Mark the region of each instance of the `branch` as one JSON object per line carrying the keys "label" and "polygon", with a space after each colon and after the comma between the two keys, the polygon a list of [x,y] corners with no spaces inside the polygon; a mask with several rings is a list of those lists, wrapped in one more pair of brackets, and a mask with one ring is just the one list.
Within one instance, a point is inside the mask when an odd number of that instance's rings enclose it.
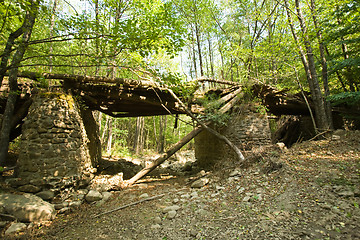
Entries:
{"label": "branch", "polygon": [[98,214],[93,217],[94,218],[110,213],[126,208],[132,206],[139,204],[143,202],[152,200],[156,199],[161,198],[164,196],[165,196],[165,194],[161,194],[159,195],[158,195],[144,199],[140,200],[139,201],[124,205],[114,209]]}

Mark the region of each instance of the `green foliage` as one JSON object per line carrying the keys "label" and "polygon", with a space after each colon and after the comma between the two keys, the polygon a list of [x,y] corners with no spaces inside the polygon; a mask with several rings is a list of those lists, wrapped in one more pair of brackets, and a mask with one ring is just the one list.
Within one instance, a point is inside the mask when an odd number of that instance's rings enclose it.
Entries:
{"label": "green foliage", "polygon": [[360,105],[360,92],[345,92],[337,94],[328,97],[328,100],[335,106],[343,104],[350,105],[348,106]]}
{"label": "green foliage", "polygon": [[207,95],[203,98],[198,100],[201,106],[205,107],[205,113],[197,117],[203,121],[210,121],[214,122],[216,126],[220,127],[225,126],[228,122],[230,118],[230,114],[225,114],[217,112],[221,105],[217,103],[217,101],[219,97],[215,94],[211,94]]}

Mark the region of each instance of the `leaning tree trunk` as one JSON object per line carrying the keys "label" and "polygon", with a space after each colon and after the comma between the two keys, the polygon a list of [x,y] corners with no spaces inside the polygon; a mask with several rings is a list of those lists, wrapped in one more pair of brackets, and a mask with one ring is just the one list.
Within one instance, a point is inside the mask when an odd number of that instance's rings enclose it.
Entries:
{"label": "leaning tree trunk", "polygon": [[329,129],[331,125],[328,120],[323,97],[319,84],[316,68],[315,61],[312,48],[310,43],[306,25],[301,9],[299,0],[295,0],[297,15],[298,19],[300,23],[300,27],[303,34],[303,40],[306,50],[306,56],[308,60],[308,64],[310,72],[309,85],[313,86],[311,93],[314,103],[315,110],[317,123],[320,130],[324,131]]}
{"label": "leaning tree trunk", "polygon": [[311,9],[314,25],[316,29],[316,33],[319,43],[319,48],[321,60],[322,72],[322,76],[324,91],[324,105],[327,117],[328,122],[330,126],[330,128],[333,128],[333,124],[331,107],[330,103],[327,99],[327,98],[330,94],[329,86],[328,81],[328,72],[327,61],[325,55],[325,48],[323,40],[322,33],[317,20],[317,12],[315,4],[315,0],[311,0]]}
{"label": "leaning tree trunk", "polygon": [[0,137],[0,165],[4,165],[7,156],[12,123],[11,121],[14,113],[15,105],[17,98],[18,82],[17,84],[18,66],[22,59],[26,50],[28,42],[29,42],[36,17],[37,11],[39,6],[38,1],[34,2],[31,2],[31,8],[26,14],[24,21],[25,26],[22,39],[13,57],[11,64],[11,69],[9,73],[9,86],[10,90],[5,109],[2,122]]}
{"label": "leaning tree trunk", "polygon": [[330,125],[328,122],[323,99],[318,80],[316,71],[314,58],[311,46],[307,36],[307,31],[298,0],[295,1],[297,8],[297,14],[301,27],[304,36],[303,41],[306,49],[306,53],[302,48],[302,44],[296,32],[292,19],[291,15],[291,11],[287,0],[284,0],[284,4],[286,9],[289,25],[291,29],[292,34],[296,43],[298,47],[300,56],[304,67],[312,98],[314,103],[314,108],[316,117],[317,127],[316,131],[319,129],[324,130],[329,129]]}

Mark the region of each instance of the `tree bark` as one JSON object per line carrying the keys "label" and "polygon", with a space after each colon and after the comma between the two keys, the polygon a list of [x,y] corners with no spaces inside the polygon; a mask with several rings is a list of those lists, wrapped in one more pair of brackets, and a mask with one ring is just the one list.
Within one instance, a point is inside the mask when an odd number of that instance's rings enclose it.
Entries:
{"label": "tree bark", "polygon": [[299,0],[295,0],[297,15],[298,19],[300,23],[300,27],[303,35],[303,39],[302,39],[306,49],[306,53],[303,51],[299,37],[298,37],[291,17],[289,5],[287,0],[283,0],[285,5],[288,18],[289,25],[291,29],[294,39],[298,47],[300,55],[306,74],[312,98],[314,102],[315,115],[317,124],[316,132],[318,130],[324,131],[329,129],[330,127],[325,109],[323,97],[320,89],[315,66],[315,62],[311,46],[307,34],[307,30],[305,22],[300,7]]}
{"label": "tree bark", "polygon": [[142,117],[137,117],[136,121],[135,136],[134,140],[133,151],[136,153],[134,154],[138,154],[143,151],[144,147],[144,118]]}
{"label": "tree bark", "polygon": [[317,12],[315,4],[315,0],[311,0],[311,10],[314,24],[319,44],[319,48],[321,61],[322,71],[322,76],[324,91],[324,105],[328,123],[330,125],[330,129],[333,129],[333,123],[332,118],[331,105],[327,98],[330,94],[329,86],[328,81],[328,72],[327,61],[325,55],[325,49],[321,30],[318,23],[317,18]]}
{"label": "tree bark", "polygon": [[4,51],[3,50],[2,57],[0,67],[0,87],[1,87],[4,76],[7,70],[8,62],[10,58],[11,53],[13,50],[12,48],[14,44],[16,39],[20,37],[24,32],[25,31],[28,24],[28,17],[26,17],[21,27],[14,32],[11,33],[8,38]]}
{"label": "tree bark", "polygon": [[[52,11],[52,13],[50,23],[50,39],[54,38],[53,37],[53,34],[55,22],[55,17],[57,5],[57,1],[59,0],[54,0]],[[50,67],[49,68],[49,72],[51,73],[53,69],[53,61],[52,57],[53,49],[53,45],[54,44],[50,43],[49,50],[49,63]]]}
{"label": "tree bark", "polygon": [[29,42],[36,17],[39,5],[38,1],[31,1],[31,5],[30,10],[27,11],[24,21],[24,28],[22,40],[12,59],[12,67],[9,73],[9,83],[10,91],[4,113],[3,118],[1,129],[0,138],[0,165],[4,165],[7,156],[10,136],[11,128],[11,120],[13,116],[15,105],[17,98],[18,82],[17,84],[18,72],[18,66],[21,61],[23,57],[27,47],[27,43]]}
{"label": "tree bark", "polygon": [[112,147],[113,133],[112,129],[113,127],[113,119],[111,118],[109,118],[108,125],[108,136],[107,140],[106,149],[107,154],[111,154]]}

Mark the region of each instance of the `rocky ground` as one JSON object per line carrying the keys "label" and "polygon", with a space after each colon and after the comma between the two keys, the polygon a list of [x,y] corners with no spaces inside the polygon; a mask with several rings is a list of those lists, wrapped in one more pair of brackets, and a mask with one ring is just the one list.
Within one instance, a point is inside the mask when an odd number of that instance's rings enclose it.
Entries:
{"label": "rocky ground", "polygon": [[162,178],[148,179],[130,188],[114,192],[109,201],[90,204],[83,203],[78,209],[66,214],[58,214],[55,220],[40,226],[32,227],[12,238],[27,239],[189,239],[360,239],[360,132],[346,132],[342,131],[330,140],[312,141],[297,144],[288,150],[284,149],[269,148],[264,151],[259,151],[253,161],[245,168],[231,162],[219,166],[211,171],[203,171],[191,176],[182,175],[178,176],[167,175]]}

